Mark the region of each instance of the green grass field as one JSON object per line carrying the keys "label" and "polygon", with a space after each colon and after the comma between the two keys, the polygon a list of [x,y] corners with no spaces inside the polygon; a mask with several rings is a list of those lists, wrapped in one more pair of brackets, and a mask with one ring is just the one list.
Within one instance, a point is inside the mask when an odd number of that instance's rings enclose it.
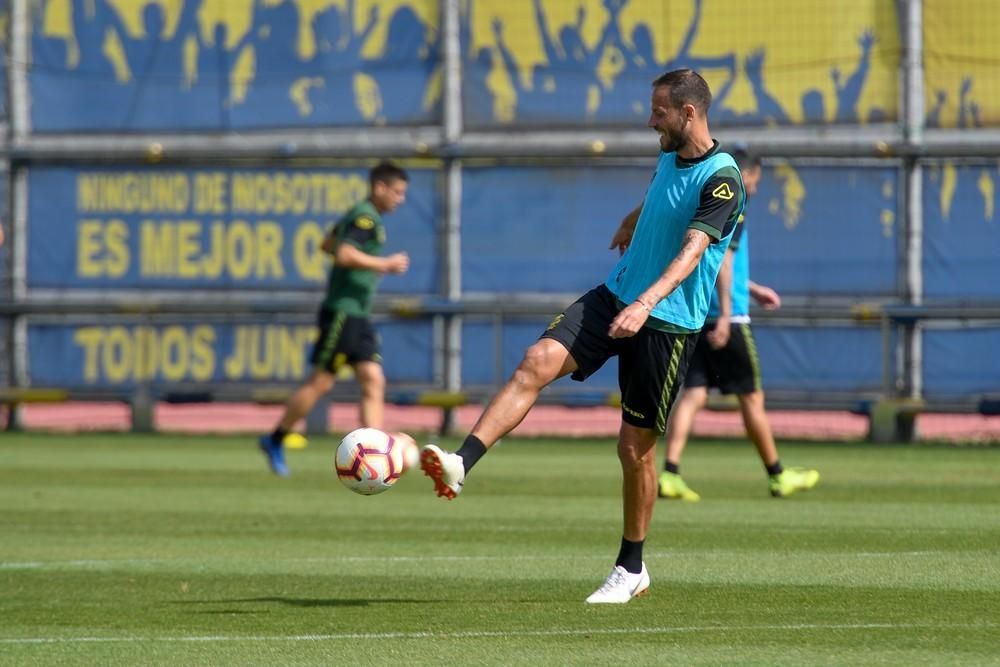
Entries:
{"label": "green grass field", "polygon": [[582,600],[601,583],[613,563],[621,532],[619,469],[612,441],[507,440],[478,465],[460,498],[450,503],[434,497],[428,480],[415,472],[382,496],[360,497],[344,489],[331,472],[335,438],[314,441],[308,450],[288,453],[293,477],[279,480],[268,474],[252,438],[167,436],[0,434],[0,663],[16,665],[671,665],[980,665],[1000,663],[1000,448],[782,443],[785,464],[819,467],[821,484],[808,494],[781,500],[769,498],[763,471],[748,443],[694,442],[685,457],[685,477],[705,498],[695,504],[660,501],[645,551],[652,582],[651,594],[625,605],[587,607]]}

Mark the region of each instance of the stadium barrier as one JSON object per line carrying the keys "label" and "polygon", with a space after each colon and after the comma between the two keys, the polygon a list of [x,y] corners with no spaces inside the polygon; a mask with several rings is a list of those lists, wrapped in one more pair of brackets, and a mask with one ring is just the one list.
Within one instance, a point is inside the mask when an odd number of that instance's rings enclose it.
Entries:
{"label": "stadium barrier", "polygon": [[[259,388],[223,386],[186,389],[168,388],[153,394],[146,390],[118,391],[40,387],[11,387],[0,389],[0,404],[10,409],[9,415],[16,415],[18,406],[40,403],[87,402],[118,402],[130,407],[132,432],[154,432],[157,428],[152,409],[158,401],[167,404],[250,403],[261,405],[279,405],[284,403],[296,387],[290,385]],[[872,442],[909,442],[917,439],[916,420],[921,413],[977,414],[987,416],[1000,415],[1000,399],[956,402],[930,402],[920,399],[896,398],[860,398],[848,396],[794,396],[777,392],[768,396],[768,409],[799,411],[841,411],[868,417],[869,423],[867,439]],[[450,430],[450,411],[463,406],[483,404],[492,396],[493,388],[483,387],[460,391],[413,388],[387,391],[386,403],[403,407],[417,406],[441,409],[439,433],[445,436]],[[545,393],[539,399],[538,404],[573,408],[620,407],[620,394],[588,391]],[[333,402],[354,402],[358,394],[352,383],[340,384],[317,404],[306,420],[306,432],[312,434],[328,433],[334,426],[328,422],[329,408]],[[712,394],[705,409],[718,412],[740,410],[736,397]],[[7,430],[19,430],[20,426],[16,418],[8,419]]]}
{"label": "stadium barrier", "polygon": [[69,400],[69,392],[63,388],[23,387],[15,387],[0,387],[0,406],[5,406],[7,415],[6,430],[19,430],[20,426],[17,416],[19,413],[18,408],[22,405],[36,403],[61,403]]}
{"label": "stadium barrier", "polygon": [[[918,307],[889,304],[844,304],[836,305],[790,305],[777,312],[754,312],[755,323],[765,326],[780,322],[843,321],[859,327],[878,327],[882,334],[883,377],[881,390],[870,392],[810,392],[768,390],[768,408],[786,410],[840,410],[866,416],[869,420],[869,439],[876,442],[909,441],[915,437],[915,419],[921,412],[1000,414],[1000,399],[992,396],[967,396],[951,399],[906,395],[896,388],[891,368],[892,338],[897,329],[930,321],[993,322],[1000,319],[1000,307],[959,305]],[[9,407],[8,429],[18,428],[17,409],[21,404],[84,401],[120,402],[130,406],[134,431],[154,431],[153,406],[158,402],[175,403],[250,402],[261,404],[283,404],[297,384],[290,382],[257,384],[195,383],[145,383],[130,388],[17,386],[15,382],[0,388],[0,404]],[[27,316],[127,315],[141,322],[153,317],[179,317],[210,314],[236,318],[265,313],[294,318],[312,316],[315,306],[311,299],[248,302],[138,300],[131,298],[114,300],[63,300],[0,301],[0,315],[16,318]],[[521,293],[500,299],[480,297],[452,301],[435,297],[379,298],[372,313],[390,319],[415,319],[489,316],[496,327],[514,318],[548,317],[566,304],[567,297]],[[496,391],[496,384],[453,387],[424,383],[397,383],[390,381],[386,402],[397,405],[441,408],[441,432],[450,430],[452,409],[485,401]],[[552,387],[541,395],[539,403],[571,407],[620,406],[618,393],[583,387],[569,389]],[[320,403],[306,421],[309,433],[328,432],[327,409],[332,401],[356,400],[357,392],[352,382],[338,382],[333,392]],[[713,397],[707,407],[716,410],[735,410],[739,405],[730,397]]]}

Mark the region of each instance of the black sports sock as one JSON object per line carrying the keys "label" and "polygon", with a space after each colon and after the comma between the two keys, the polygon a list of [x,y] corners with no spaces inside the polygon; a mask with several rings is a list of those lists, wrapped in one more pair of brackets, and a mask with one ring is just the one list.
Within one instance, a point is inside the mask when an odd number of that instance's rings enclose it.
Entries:
{"label": "black sports sock", "polygon": [[771,476],[780,475],[783,471],[783,467],[780,460],[776,460],[773,464],[765,465],[768,475]]}
{"label": "black sports sock", "polygon": [[633,574],[639,574],[642,570],[642,555],[644,540],[636,542],[630,541],[622,536],[620,551],[616,560],[616,565],[622,567],[627,571]]}
{"label": "black sports sock", "polygon": [[471,434],[467,436],[462,445],[456,453],[462,457],[465,473],[468,474],[470,470],[486,452],[487,449],[483,442],[475,436]]}
{"label": "black sports sock", "polygon": [[277,427],[270,436],[272,443],[277,444],[281,444],[286,436],[288,435],[289,431],[281,427]]}
{"label": "black sports sock", "polygon": [[665,470],[666,472],[679,475],[679,464],[675,464],[668,461],[665,464]]}

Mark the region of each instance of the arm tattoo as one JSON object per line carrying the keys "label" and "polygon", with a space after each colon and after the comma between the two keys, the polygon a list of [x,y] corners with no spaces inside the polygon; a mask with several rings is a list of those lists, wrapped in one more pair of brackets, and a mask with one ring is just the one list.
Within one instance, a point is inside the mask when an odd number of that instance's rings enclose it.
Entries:
{"label": "arm tattoo", "polygon": [[[708,238],[704,232],[692,229],[687,231],[682,241],[681,246],[676,256],[676,260],[685,263],[689,263],[692,267],[699,262],[708,244],[707,242]],[[684,280],[675,278],[672,282],[675,289]],[[689,271],[685,272],[685,278]]]}
{"label": "arm tattoo", "polygon": [[684,237],[680,248],[678,252],[678,256],[688,254],[692,252],[696,253],[700,253],[703,248],[696,247],[700,245],[699,241],[706,235],[704,233],[694,230],[688,230]]}
{"label": "arm tattoo", "polygon": [[699,261],[708,243],[709,237],[703,232],[691,229],[687,231],[675,256],[657,282],[661,288],[666,288],[665,292],[656,294],[658,301],[664,298],[678,288],[694,267]]}

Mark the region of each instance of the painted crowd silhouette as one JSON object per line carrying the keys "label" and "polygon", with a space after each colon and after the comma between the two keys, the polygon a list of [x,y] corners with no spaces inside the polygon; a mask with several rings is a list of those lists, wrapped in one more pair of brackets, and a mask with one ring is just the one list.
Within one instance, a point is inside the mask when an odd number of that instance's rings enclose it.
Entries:
{"label": "painted crowd silhouette", "polygon": [[[387,15],[376,3],[363,17],[352,0],[303,18],[295,1],[251,0],[244,34],[229,34],[226,24],[205,25],[198,19],[203,0],[183,0],[177,20],[169,20],[161,5],[152,1],[143,6],[138,31],[130,31],[110,0],[62,0],[70,35],[46,31],[45,14],[55,0],[36,6],[32,44],[32,119],[36,129],[195,129],[341,125],[430,124],[439,121],[442,84],[442,32],[411,6],[400,5]],[[542,0],[530,0],[535,30],[545,58],[538,64],[522,63],[516,45],[526,26],[514,30],[497,17],[490,22],[490,42],[473,47],[474,0],[463,0],[460,11],[466,123],[478,127],[510,122],[528,126],[596,124],[632,127],[646,118],[650,81],[665,70],[688,67],[720,73],[713,110],[715,122],[731,125],[773,125],[891,121],[887,112],[872,107],[862,119],[859,105],[878,37],[870,30],[858,36],[857,63],[849,73],[830,68],[833,98],[815,87],[803,92],[794,113],[788,107],[796,102],[776,97],[765,81],[766,45],[742,57],[734,51],[695,56],[693,47],[703,26],[703,0],[676,0],[692,3],[692,17],[674,54],[658,59],[654,26],[639,21],[624,35],[621,17],[630,0],[602,0],[607,17],[593,44],[583,37],[588,10],[581,4],[572,23],[555,27]],[[737,80],[747,81],[754,108],[735,110],[726,103]],[[369,42],[384,22],[384,45],[375,56]],[[304,30],[311,31],[310,49],[302,48]]]}

